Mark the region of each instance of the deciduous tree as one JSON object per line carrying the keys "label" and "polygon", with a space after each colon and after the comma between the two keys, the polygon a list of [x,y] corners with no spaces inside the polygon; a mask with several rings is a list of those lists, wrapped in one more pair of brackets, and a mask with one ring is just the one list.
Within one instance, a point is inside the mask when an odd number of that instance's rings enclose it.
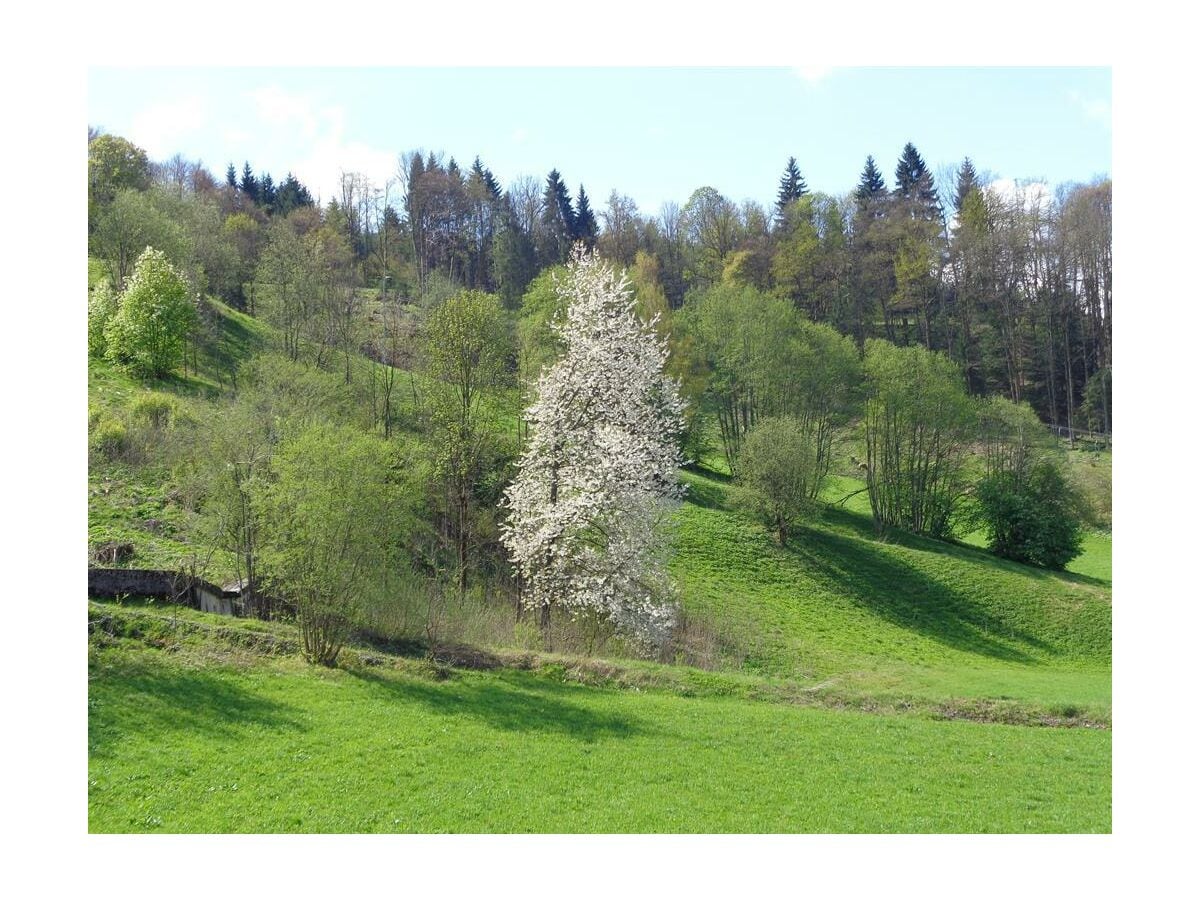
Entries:
{"label": "deciduous tree", "polygon": [[681,494],[675,472],[681,461],[675,440],[682,425],[682,404],[674,380],[664,374],[667,349],[650,324],[637,319],[627,282],[598,258],[578,251],[558,289],[568,310],[557,327],[566,351],[538,380],[536,400],[526,412],[533,431],[503,503],[510,513],[502,537],[523,583],[527,602],[541,611],[543,629],[548,633],[551,605],[559,604],[572,613],[592,612],[606,616],[629,634],[652,644],[664,639],[671,625],[670,583],[662,561],[665,515]]}

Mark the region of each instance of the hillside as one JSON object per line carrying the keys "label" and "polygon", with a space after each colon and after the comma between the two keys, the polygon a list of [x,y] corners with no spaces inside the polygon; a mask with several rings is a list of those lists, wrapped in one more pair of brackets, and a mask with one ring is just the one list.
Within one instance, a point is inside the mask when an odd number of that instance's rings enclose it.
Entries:
{"label": "hillside", "polygon": [[[680,586],[683,609],[698,628],[702,648],[693,661],[705,666],[798,681],[832,703],[881,704],[978,703],[1107,721],[1111,713],[1111,591],[1107,582],[1086,574],[1057,574],[1000,560],[977,548],[900,535],[883,542],[874,535],[864,493],[837,503],[862,485],[847,478],[834,478],[825,495],[830,505],[781,549],[737,508],[736,487],[720,474],[699,469],[682,474],[689,491],[681,513],[672,570]],[[89,541],[130,541],[135,550],[127,565],[176,567],[197,553],[206,556],[212,578],[232,576],[232,561],[204,547],[182,477],[172,467],[151,460],[131,463],[95,457],[89,469]],[[185,420],[200,421],[233,386],[233,372],[270,345],[270,328],[214,301],[210,333],[190,374],[143,386],[102,361],[89,361],[89,402],[93,421],[126,416],[148,390],[171,397]],[[352,387],[314,371],[312,389],[356,397],[374,363],[358,357]],[[1086,554],[1073,565],[1077,571],[1109,572],[1107,537],[1093,534]]]}
{"label": "hillside", "polygon": [[713,474],[688,472],[689,500],[682,512],[674,570],[689,608],[720,623],[732,635],[748,669],[809,679],[836,693],[898,697],[961,697],[1087,707],[1103,715],[1111,699],[1111,593],[1107,584],[1084,576],[1052,573],[1001,560],[974,548],[901,535],[886,543],[875,538],[868,514],[832,506],[782,547],[733,509],[731,496],[737,489]]}

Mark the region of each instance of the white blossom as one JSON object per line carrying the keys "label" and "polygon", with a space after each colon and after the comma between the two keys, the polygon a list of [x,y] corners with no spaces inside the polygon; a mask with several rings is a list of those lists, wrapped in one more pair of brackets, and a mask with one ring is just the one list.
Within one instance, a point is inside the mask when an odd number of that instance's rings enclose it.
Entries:
{"label": "white blossom", "polygon": [[565,279],[555,285],[565,302],[565,316],[553,324],[566,350],[561,358],[539,376],[535,400],[525,413],[533,432],[502,504],[510,511],[501,536],[534,607],[560,604],[574,613],[592,611],[607,615],[623,632],[654,645],[666,638],[673,623],[672,585],[665,568],[667,518],[683,494],[675,474],[682,461],[677,446],[684,408],[676,381],[664,373],[668,349],[653,327],[637,317],[627,279],[597,257],[576,248]]}

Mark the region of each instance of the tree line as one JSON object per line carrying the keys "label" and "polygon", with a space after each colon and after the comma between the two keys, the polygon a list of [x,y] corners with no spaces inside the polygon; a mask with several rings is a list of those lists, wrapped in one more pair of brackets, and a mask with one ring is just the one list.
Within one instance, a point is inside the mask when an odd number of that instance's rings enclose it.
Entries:
{"label": "tree line", "polygon": [[773,208],[735,202],[708,185],[650,215],[615,190],[597,211],[582,184],[573,193],[557,168],[542,180],[520,176],[506,188],[478,157],[466,168],[440,154],[414,151],[400,155],[396,176],[380,184],[359,173],[341,173],[338,194],[316,210],[311,193],[290,174],[279,186],[245,162],[239,177],[232,162],[221,185],[200,165],[177,156],[158,165],[121,138],[99,134],[89,144],[89,233],[120,284],[147,243],[164,250],[185,231],[212,292],[243,309],[254,303],[251,285],[273,221],[290,219],[299,233],[321,226],[336,242],[348,280],[410,296],[451,285],[497,293],[506,308],[515,309],[536,274],[565,261],[577,241],[622,267],[632,268],[641,254],[671,310],[684,306],[690,296],[721,284],[753,287],[790,302],[812,322],[831,324],[863,350],[871,337],[944,352],[959,366],[973,395],[999,394],[1032,405],[1044,422],[1111,434],[1112,298],[1111,259],[1111,180],[1061,186],[1053,193],[1036,182],[1001,190],[982,178],[969,158],[939,181],[911,142],[899,154],[891,186],[870,155],[853,190],[840,196],[810,191],[794,157],[784,167]]}

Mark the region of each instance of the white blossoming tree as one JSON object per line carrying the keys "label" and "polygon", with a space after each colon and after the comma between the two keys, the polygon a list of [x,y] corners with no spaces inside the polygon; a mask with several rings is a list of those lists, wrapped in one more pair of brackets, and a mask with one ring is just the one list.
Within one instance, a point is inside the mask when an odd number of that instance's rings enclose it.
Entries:
{"label": "white blossoming tree", "polygon": [[675,473],[681,462],[676,440],[683,423],[683,405],[676,381],[663,373],[668,351],[653,325],[637,318],[627,279],[597,257],[577,247],[564,278],[557,285],[567,312],[553,326],[566,349],[560,359],[541,374],[536,386],[536,398],[525,414],[533,431],[503,501],[509,512],[502,537],[524,586],[525,602],[540,610],[543,630],[548,632],[550,608],[557,603],[574,615],[589,611],[609,617],[623,633],[654,646],[666,639],[673,621],[672,585],[665,569],[666,517],[683,495]]}

